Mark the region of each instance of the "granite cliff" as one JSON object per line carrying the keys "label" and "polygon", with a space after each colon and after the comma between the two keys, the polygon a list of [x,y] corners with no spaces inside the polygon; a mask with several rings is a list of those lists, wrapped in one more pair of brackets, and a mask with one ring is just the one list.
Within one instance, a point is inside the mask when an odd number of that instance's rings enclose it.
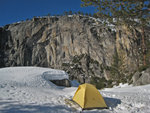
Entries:
{"label": "granite cliff", "polygon": [[[71,16],[49,17],[38,18],[34,18],[23,22],[11,24],[0,28],[0,67],[17,66],[36,66],[49,67],[53,68],[62,69],[69,73],[71,79],[76,79],[82,83],[91,81],[95,78],[104,78],[106,82],[107,80],[120,81],[125,80],[125,82],[129,82],[132,76],[142,65],[141,40],[141,34],[140,29],[127,28],[126,26],[120,26],[115,28],[115,29],[110,26],[106,26],[98,19],[86,16],[76,15]],[[145,29],[146,44],[149,46],[150,44],[149,28]],[[149,56],[150,52],[147,48],[147,62],[150,63]]]}

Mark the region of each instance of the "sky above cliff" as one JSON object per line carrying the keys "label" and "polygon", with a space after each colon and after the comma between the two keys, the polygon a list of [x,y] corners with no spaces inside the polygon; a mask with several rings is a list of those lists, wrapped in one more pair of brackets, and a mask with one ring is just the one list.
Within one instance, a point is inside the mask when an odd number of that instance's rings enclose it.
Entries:
{"label": "sky above cliff", "polygon": [[44,16],[48,14],[52,15],[63,14],[65,10],[66,11],[70,11],[76,12],[81,11],[85,13],[88,12],[92,12],[95,10],[92,8],[85,8],[80,7],[81,1],[82,0],[0,0],[0,26],[5,26],[3,25],[9,24],[23,20],[30,19],[34,17],[35,16]]}

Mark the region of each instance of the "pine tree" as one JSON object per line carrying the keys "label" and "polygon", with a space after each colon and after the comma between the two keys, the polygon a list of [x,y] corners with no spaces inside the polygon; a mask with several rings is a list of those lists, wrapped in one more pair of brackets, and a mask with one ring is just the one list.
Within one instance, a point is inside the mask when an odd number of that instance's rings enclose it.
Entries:
{"label": "pine tree", "polygon": [[46,15],[50,17],[50,13],[49,13]]}
{"label": "pine tree", "polygon": [[87,13],[84,14],[87,16],[89,16],[89,14]]}
{"label": "pine tree", "polygon": [[79,10],[78,12],[79,16],[81,13]]}
{"label": "pine tree", "polygon": [[66,11],[64,11],[64,15],[68,15],[68,12]]}
{"label": "pine tree", "polygon": [[89,16],[92,17],[92,14],[90,13],[89,12]]}
{"label": "pine tree", "polygon": [[[146,65],[146,53],[145,36],[144,32],[145,34],[144,28],[149,24],[150,18],[150,2],[147,0],[135,0],[137,1],[131,0],[81,0],[82,2],[81,6],[85,7],[88,6],[94,6],[96,9],[96,14],[98,17],[105,18],[104,22],[105,21],[108,21],[113,24],[116,25],[121,25],[123,24],[127,26],[138,27],[142,28],[141,29],[142,39],[142,46],[143,60],[143,64]],[[114,17],[116,21],[113,21]]]}
{"label": "pine tree", "polygon": [[81,12],[81,15],[84,15],[84,12]]}
{"label": "pine tree", "polygon": [[69,15],[72,15],[73,14],[71,10],[69,11]]}

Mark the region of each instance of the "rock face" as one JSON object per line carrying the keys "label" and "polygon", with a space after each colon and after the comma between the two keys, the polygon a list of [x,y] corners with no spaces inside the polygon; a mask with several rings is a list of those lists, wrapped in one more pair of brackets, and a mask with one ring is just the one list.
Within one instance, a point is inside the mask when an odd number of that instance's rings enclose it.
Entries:
{"label": "rock face", "polygon": [[150,84],[150,68],[146,69],[147,70],[140,72],[142,73],[139,72],[135,73],[132,78],[134,86],[135,85],[143,85]]}
{"label": "rock face", "polygon": [[[97,19],[85,16],[74,15],[72,16],[51,17],[35,18],[24,22],[7,25],[0,29],[0,67],[15,66],[36,66],[49,67],[53,68],[62,69],[69,73],[71,79],[76,79],[81,82],[89,82],[92,77],[104,77],[108,80],[113,78],[114,79],[118,79],[118,76],[126,77],[135,71],[142,64],[142,60],[140,48],[141,48],[140,43],[141,35],[139,29],[127,29],[127,27],[123,26],[117,28],[116,31],[112,30],[110,27],[106,26]],[[147,30],[146,35],[149,39],[149,30]]]}
{"label": "rock face", "polygon": [[71,84],[69,80],[68,79],[64,79],[62,80],[50,80],[50,81],[58,86],[60,86],[71,87]]}
{"label": "rock face", "polygon": [[141,77],[142,73],[141,74],[138,70],[133,76],[132,78],[134,85],[140,77]]}

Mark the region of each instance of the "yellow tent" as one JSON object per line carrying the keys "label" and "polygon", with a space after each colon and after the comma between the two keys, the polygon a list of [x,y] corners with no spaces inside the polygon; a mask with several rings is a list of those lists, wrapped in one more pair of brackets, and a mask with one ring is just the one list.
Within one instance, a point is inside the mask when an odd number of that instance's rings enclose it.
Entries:
{"label": "yellow tent", "polygon": [[79,104],[82,109],[87,109],[102,108],[107,108],[107,106],[103,98],[99,92],[96,88],[96,87],[90,84],[85,83],[85,84],[80,85],[77,90],[73,98],[73,102],[74,101],[78,104]]}

